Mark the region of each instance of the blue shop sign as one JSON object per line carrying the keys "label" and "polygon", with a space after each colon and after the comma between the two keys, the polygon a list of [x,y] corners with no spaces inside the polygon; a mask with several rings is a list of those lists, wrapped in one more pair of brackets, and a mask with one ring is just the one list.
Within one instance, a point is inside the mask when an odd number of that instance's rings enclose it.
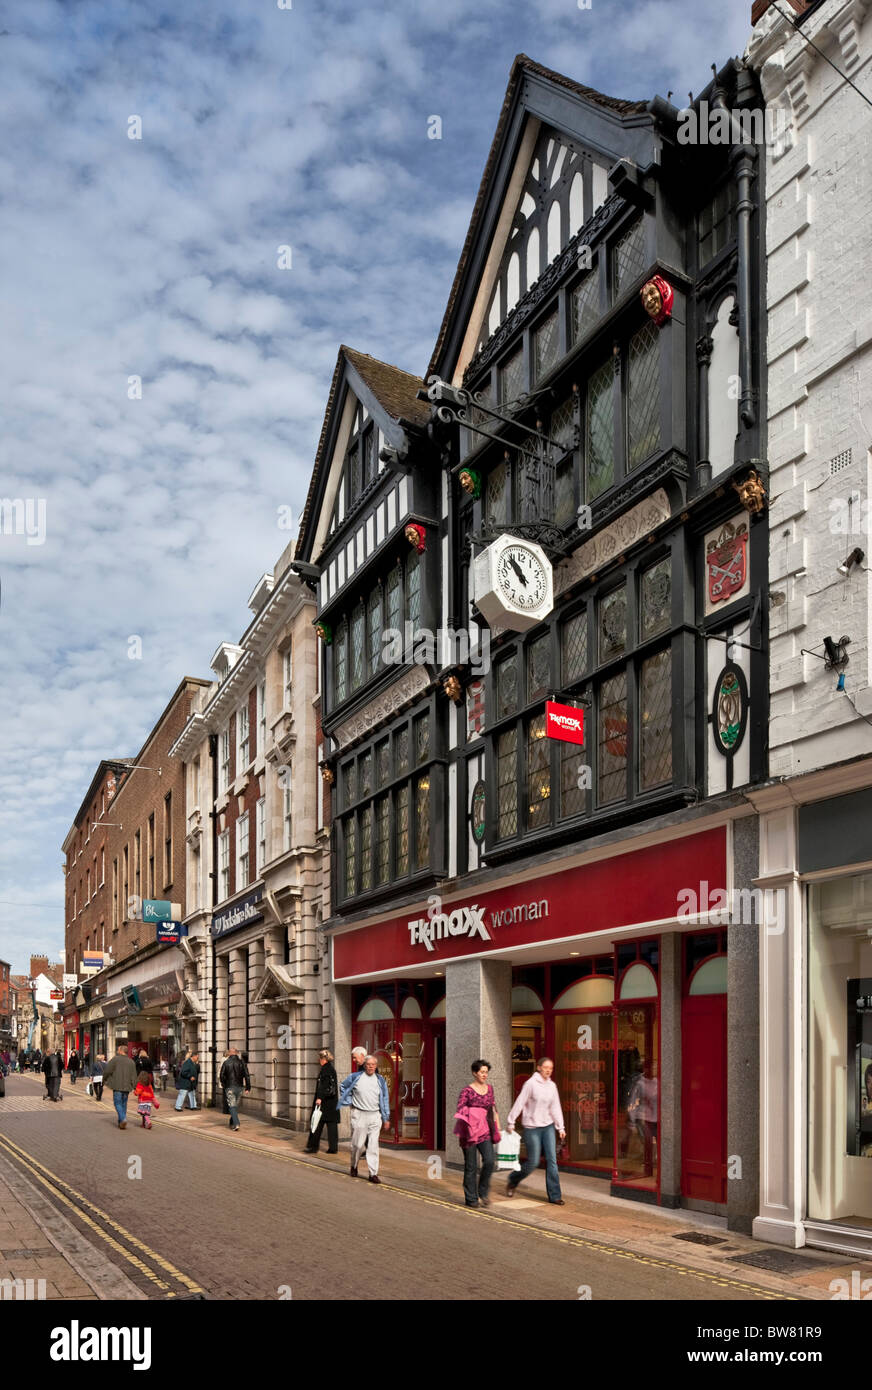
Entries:
{"label": "blue shop sign", "polygon": [[262,886],[229,907],[212,915],[211,933],[214,940],[261,919],[264,915],[261,905],[263,894]]}

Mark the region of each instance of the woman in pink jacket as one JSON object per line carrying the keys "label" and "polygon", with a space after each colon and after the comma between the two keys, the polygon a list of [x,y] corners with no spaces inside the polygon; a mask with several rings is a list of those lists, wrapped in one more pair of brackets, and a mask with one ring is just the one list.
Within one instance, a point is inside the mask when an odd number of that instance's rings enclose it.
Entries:
{"label": "woman in pink jacket", "polygon": [[549,1203],[563,1205],[556,1158],[556,1134],[565,1139],[565,1125],[556,1084],[551,1079],[554,1066],[553,1059],[544,1056],[537,1062],[537,1070],[524,1084],[507,1118],[507,1130],[513,1133],[517,1116],[521,1115],[527,1157],[520,1171],[509,1173],[506,1197],[512,1197],[519,1183],[537,1168],[543,1151],[546,1159],[546,1189]]}

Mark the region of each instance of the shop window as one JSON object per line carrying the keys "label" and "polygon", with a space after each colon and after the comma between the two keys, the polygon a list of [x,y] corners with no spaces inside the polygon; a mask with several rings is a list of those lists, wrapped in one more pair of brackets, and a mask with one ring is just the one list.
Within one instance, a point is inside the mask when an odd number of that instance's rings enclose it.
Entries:
{"label": "shop window", "polygon": [[360,1010],[357,1016],[357,1022],[366,1022],[380,1020],[388,1020],[393,1018],[393,1011],[384,1000],[375,998],[368,1001]]}
{"label": "shop window", "polygon": [[591,976],[586,979],[578,981],[561,992],[553,1001],[553,1009],[579,1009],[609,1007],[614,1001],[614,983],[613,979]]}
{"label": "shop window", "polygon": [[433,1020],[446,1019],[446,999],[444,998],[431,1008],[429,1017]]}
{"label": "shop window", "polygon": [[619,993],[619,999],[655,999],[658,994],[657,979],[652,969],[644,963],[638,962],[629,967],[621,981]]}
{"label": "shop window", "polygon": [[727,956],[718,956],[710,959],[701,965],[696,971],[690,983],[688,992],[690,996],[698,995],[727,994]]}
{"label": "shop window", "polygon": [[400,1012],[400,1017],[404,1019],[420,1019],[424,1016],[420,1003],[414,997],[408,996],[403,1003]]}
{"label": "shop window", "polygon": [[726,931],[710,931],[687,935],[683,938],[684,950],[684,971],[685,981],[689,980],[698,965],[708,958],[726,952]]}
{"label": "shop window", "polygon": [[543,1008],[543,1002],[533,989],[525,985],[517,985],[512,987],[511,1000],[511,1008],[513,1014],[521,1012],[540,1012]]}

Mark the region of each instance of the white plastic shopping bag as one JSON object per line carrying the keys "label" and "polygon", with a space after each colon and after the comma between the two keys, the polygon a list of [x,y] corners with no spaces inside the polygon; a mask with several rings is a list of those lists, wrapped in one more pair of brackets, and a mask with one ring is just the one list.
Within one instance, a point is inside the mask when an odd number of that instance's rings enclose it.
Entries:
{"label": "white plastic shopping bag", "polygon": [[497,1147],[497,1169],[504,1171],[518,1171],[522,1167],[519,1158],[521,1139],[517,1133],[504,1131]]}
{"label": "white plastic shopping bag", "polygon": [[322,1117],[320,1107],[314,1107],[310,1120],[310,1132],[314,1133]]}

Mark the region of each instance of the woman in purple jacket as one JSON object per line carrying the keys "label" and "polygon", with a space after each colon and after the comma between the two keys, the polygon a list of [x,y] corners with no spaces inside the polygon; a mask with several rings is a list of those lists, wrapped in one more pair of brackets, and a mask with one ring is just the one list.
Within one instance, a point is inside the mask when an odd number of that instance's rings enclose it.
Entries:
{"label": "woman in purple jacket", "polygon": [[[489,1184],[495,1165],[494,1144],[500,1140],[499,1119],[495,1106],[493,1086],[488,1083],[490,1065],[485,1059],[477,1059],[470,1064],[474,1080],[461,1091],[455,1116],[456,1123],[454,1129],[464,1153],[464,1194],[467,1207],[489,1206]],[[478,1172],[478,1154],[482,1157],[482,1171]]]}

